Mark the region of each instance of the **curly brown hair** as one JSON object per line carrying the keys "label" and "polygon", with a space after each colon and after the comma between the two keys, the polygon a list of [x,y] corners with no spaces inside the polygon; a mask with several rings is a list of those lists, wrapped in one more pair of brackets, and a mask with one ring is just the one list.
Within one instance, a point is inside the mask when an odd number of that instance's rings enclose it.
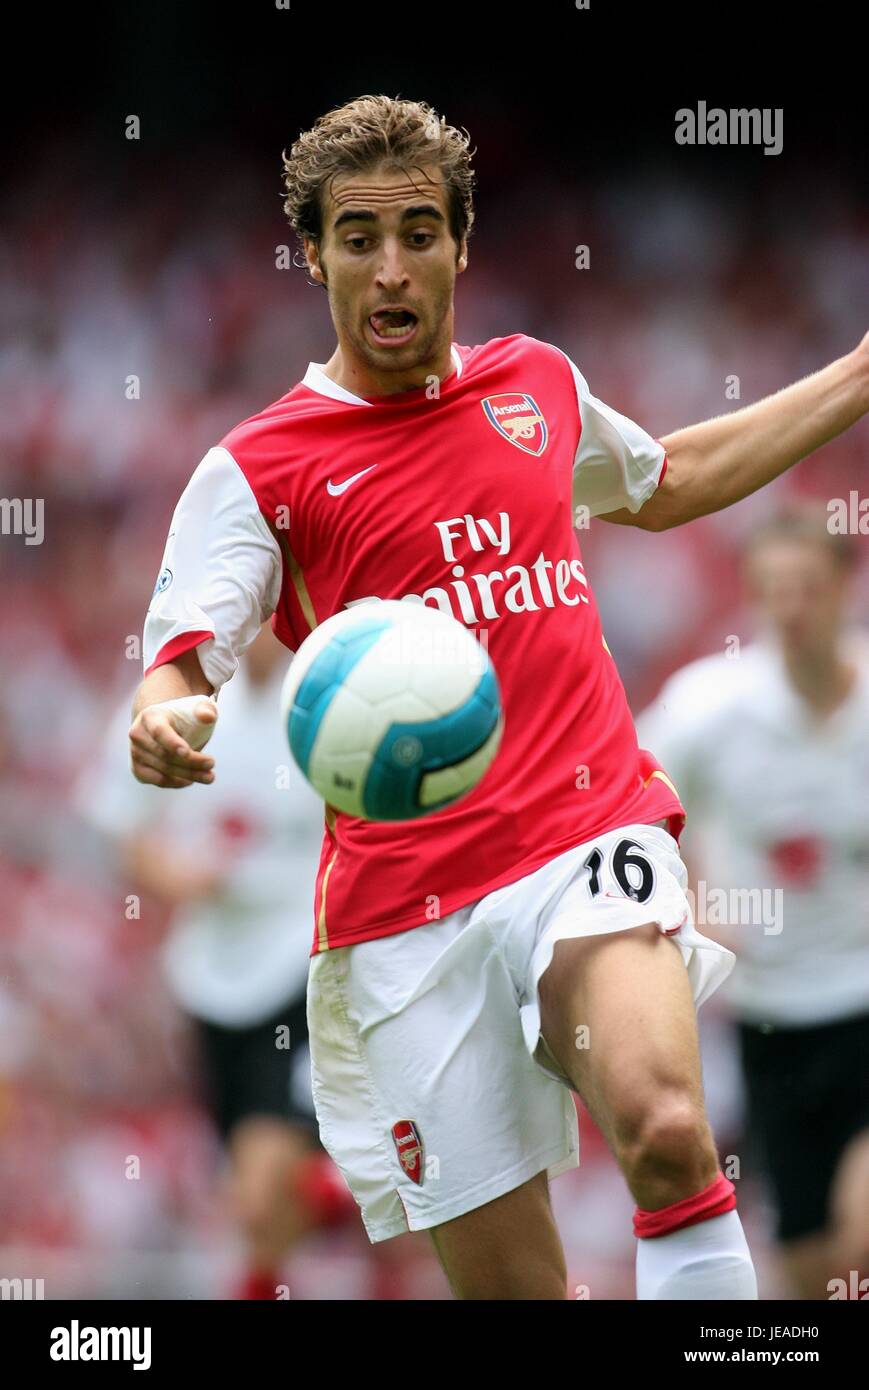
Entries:
{"label": "curly brown hair", "polygon": [[309,131],[301,133],[288,154],[283,152],[284,211],[297,236],[320,240],[323,229],[320,190],[338,174],[369,169],[377,164],[406,171],[424,164],[437,163],[447,187],[450,231],[457,244],[471,233],[474,220],[473,200],[474,172],[470,163],[473,153],[468,132],[451,126],[428,103],[378,95],[364,95],[321,116]]}

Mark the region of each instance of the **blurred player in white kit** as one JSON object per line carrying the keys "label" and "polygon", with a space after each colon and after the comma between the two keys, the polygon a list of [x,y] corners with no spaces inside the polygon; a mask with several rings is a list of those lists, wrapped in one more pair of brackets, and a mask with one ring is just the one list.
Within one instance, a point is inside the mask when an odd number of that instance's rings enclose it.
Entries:
{"label": "blurred player in white kit", "polygon": [[798,1298],[829,1299],[832,1279],[869,1274],[869,637],[849,625],[847,604],[855,551],[851,537],[829,533],[823,507],[806,504],[787,509],[762,525],[751,538],[746,557],[749,584],[765,629],[760,639],[738,650],[698,660],[674,674],[637,724],[642,737],[652,740],[678,786],[692,825],[702,822],[715,851],[701,856],[718,885],[752,894],[779,892],[780,912],[756,922],[732,922],[726,943],[738,954],[735,969],[724,990],[736,1017],[746,1092],[748,1142],[759,1151],[777,1206],[777,1234],[786,1275]]}
{"label": "blurred player in white kit", "polygon": [[131,777],[122,736],[129,722],[126,700],[109,735],[101,764],[84,779],[79,791],[80,808],[113,841],[132,886],[171,906],[174,919],[162,953],[173,997],[195,1024],[210,1110],[231,1156],[231,1205],[245,1244],[246,1268],[235,1292],[242,1298],[275,1298],[282,1257],[307,1231],[356,1216],[356,1205],[337,1170],[319,1146],[311,1092],[305,1004],[313,888],[322,834],[322,802],[293,764],[278,722],[280,687],[287,664],[286,652],[265,627],[249,648],[235,678],[222,697],[220,725],[221,778],[212,789],[196,788],[183,798],[167,798]]}

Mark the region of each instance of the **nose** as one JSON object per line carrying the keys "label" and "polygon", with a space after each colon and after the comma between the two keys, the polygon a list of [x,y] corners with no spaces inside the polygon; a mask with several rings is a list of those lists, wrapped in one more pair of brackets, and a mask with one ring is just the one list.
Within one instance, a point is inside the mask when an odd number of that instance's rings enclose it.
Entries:
{"label": "nose", "polygon": [[409,277],[404,259],[403,249],[397,238],[389,237],[384,239],[380,261],[376,275],[376,283],[379,288],[391,292],[406,286],[409,282]]}

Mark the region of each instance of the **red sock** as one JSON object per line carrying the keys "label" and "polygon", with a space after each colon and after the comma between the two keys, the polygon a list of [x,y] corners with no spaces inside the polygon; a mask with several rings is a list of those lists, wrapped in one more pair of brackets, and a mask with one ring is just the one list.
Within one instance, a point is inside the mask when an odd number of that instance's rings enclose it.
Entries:
{"label": "red sock", "polygon": [[275,1300],[277,1296],[276,1290],[281,1281],[277,1268],[265,1270],[259,1268],[251,1267],[243,1277],[233,1298],[240,1300]]}
{"label": "red sock", "polygon": [[700,1192],[657,1210],[649,1211],[636,1208],[634,1214],[634,1233],[639,1239],[666,1235],[683,1228],[720,1215],[736,1207],[735,1187],[720,1171],[716,1178]]}

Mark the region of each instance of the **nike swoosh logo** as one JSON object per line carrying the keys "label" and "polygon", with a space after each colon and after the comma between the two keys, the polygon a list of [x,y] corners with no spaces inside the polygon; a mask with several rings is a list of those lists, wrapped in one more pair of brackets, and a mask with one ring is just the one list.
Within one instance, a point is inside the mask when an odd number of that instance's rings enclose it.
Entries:
{"label": "nike swoosh logo", "polygon": [[341,483],[335,485],[330,478],[327,483],[327,490],[330,495],[337,496],[343,493],[356,481],[370,471],[379,465],[375,464],[353,475]]}

